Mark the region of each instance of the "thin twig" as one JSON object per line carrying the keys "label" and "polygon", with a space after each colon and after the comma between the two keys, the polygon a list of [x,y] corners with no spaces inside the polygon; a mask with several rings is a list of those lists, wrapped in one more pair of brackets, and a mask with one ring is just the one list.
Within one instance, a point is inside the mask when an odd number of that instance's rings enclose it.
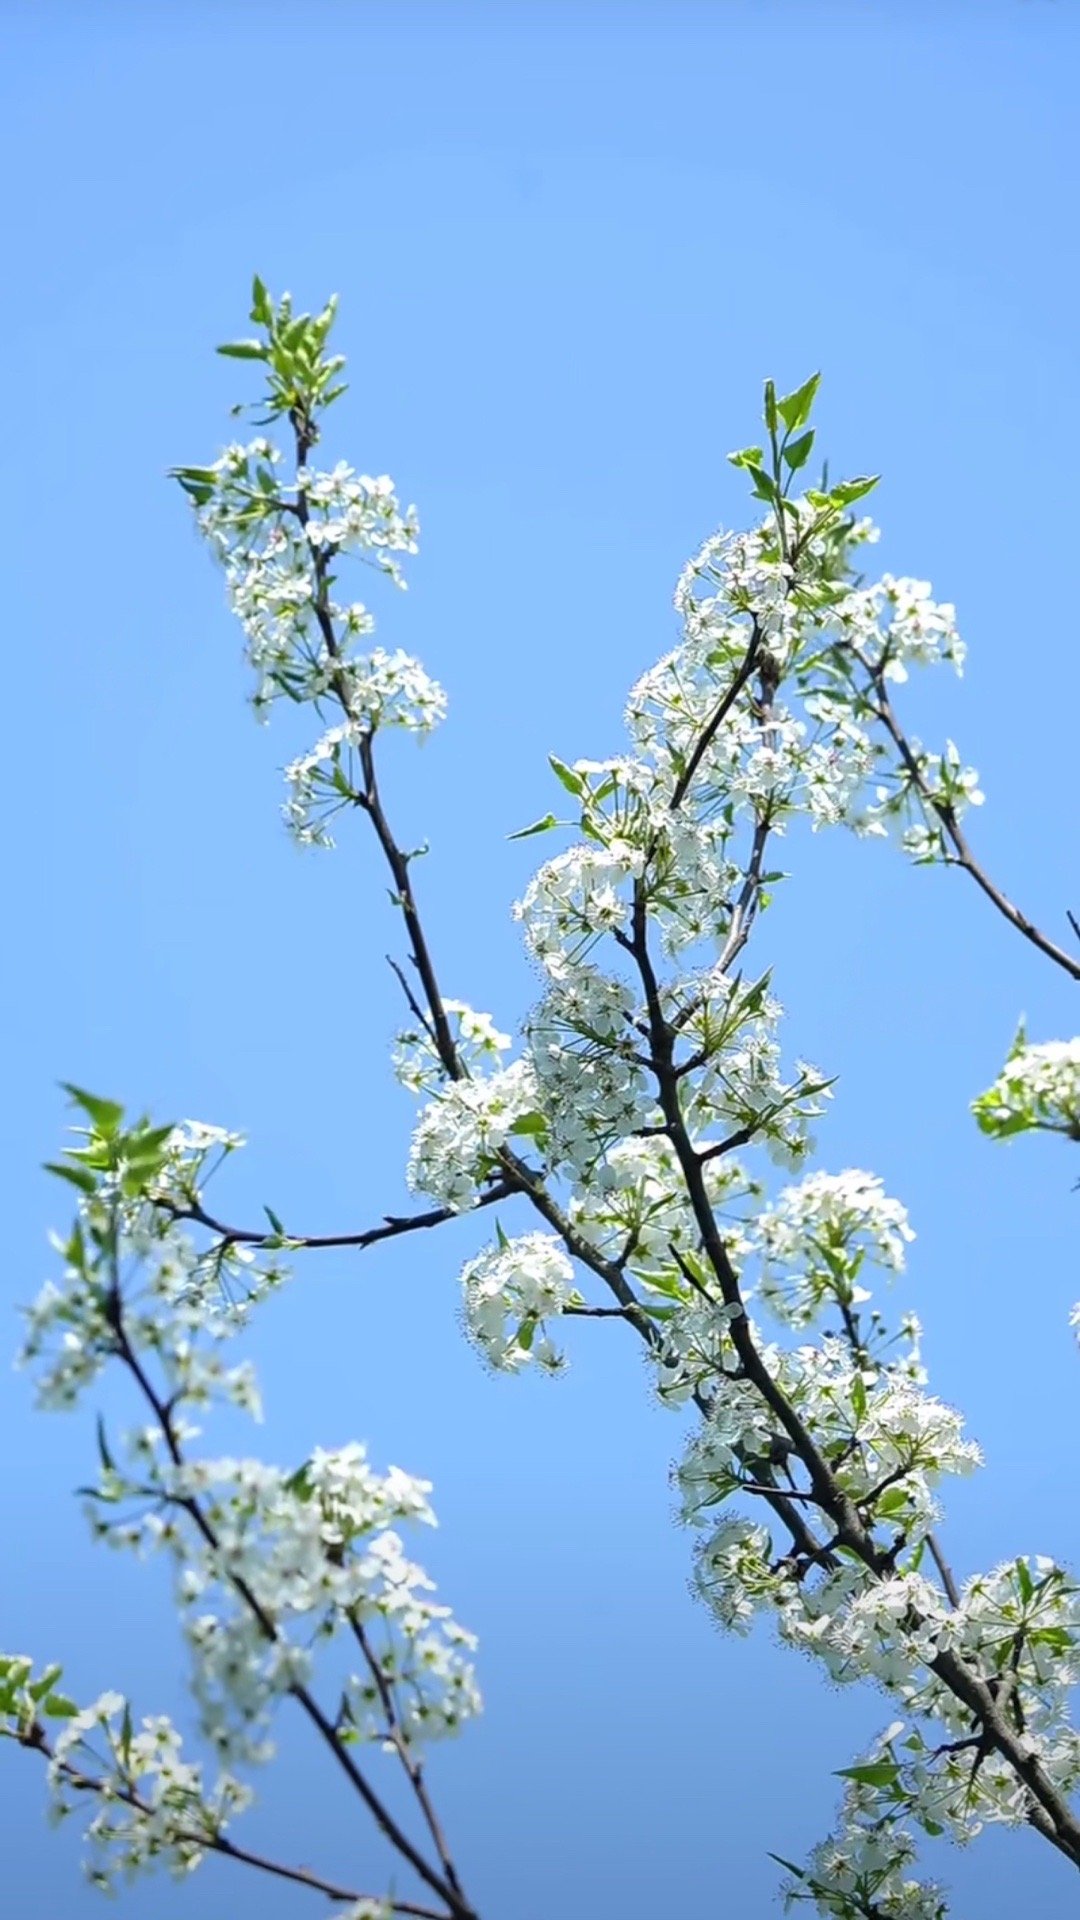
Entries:
{"label": "thin twig", "polygon": [[[253,1868],[270,1876],[304,1886],[333,1900],[354,1904],[366,1897],[376,1904],[376,1898],[327,1879],[307,1868],[290,1866],[234,1842],[223,1833],[177,1827],[172,1833],[174,1843],[196,1847]],[[156,1818],[156,1811],[134,1789],[88,1775],[70,1763],[62,1760],[57,1770],[75,1790],[124,1804],[148,1818]],[[390,1905],[391,1911],[422,1920],[445,1920],[441,1910],[403,1900],[378,1896],[379,1903]],[[35,1721],[20,1738],[20,1744],[52,1760],[53,1748],[41,1724]]]}
{"label": "thin twig", "polygon": [[[954,851],[954,864],[965,870],[1002,916],[1030,942],[1075,980],[1080,980],[1080,962],[1043,933],[1000,889],[976,859],[963,832],[953,807],[936,799],[925,781],[921,767],[891,704],[882,673],[856,654],[870,676],[876,700],[875,712],[892,739],[911,782],[924,802],[940,821]],[[1067,917],[1080,939],[1080,929],[1070,912]]]}
{"label": "thin twig", "polygon": [[[456,1920],[475,1920],[472,1911],[455,1887],[424,1858],[370,1784],[346,1746],[342,1744],[335,1727],[303,1682],[292,1682],[287,1691],[295,1699],[366,1806],[386,1840],[445,1903]],[[115,1247],[113,1282],[106,1305],[106,1314],[117,1344],[118,1356],[131,1374],[155,1416],[172,1463],[179,1468],[185,1462],[170,1409],[154,1388],[126,1332]],[[248,1608],[267,1641],[278,1644],[282,1638],[278,1626],[242,1575],[226,1574],[230,1584]],[[221,1556],[217,1534],[198,1501],[191,1496],[174,1496],[174,1504],[189,1515],[198,1532],[216,1556]]]}
{"label": "thin twig", "polygon": [[[196,1200],[183,1205],[165,1195],[151,1195],[153,1204],[176,1220],[190,1220],[217,1234],[224,1243],[256,1246],[279,1245],[282,1239],[291,1247],[306,1250],[349,1248],[361,1250],[411,1232],[431,1228],[462,1217],[461,1211],[444,1206],[409,1216],[386,1216],[381,1226],[357,1232],[334,1235],[298,1235],[230,1226],[214,1217]],[[481,1191],[470,1212],[484,1208],[510,1196],[518,1187],[506,1178],[497,1180]]]}

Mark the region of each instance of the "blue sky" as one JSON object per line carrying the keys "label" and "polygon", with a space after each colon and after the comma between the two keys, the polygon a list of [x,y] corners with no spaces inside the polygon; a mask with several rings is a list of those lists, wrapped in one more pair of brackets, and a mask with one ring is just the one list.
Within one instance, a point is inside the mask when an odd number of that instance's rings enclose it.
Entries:
{"label": "blue sky", "polygon": [[[1058,938],[1080,901],[1075,835],[1077,673],[1071,571],[1078,376],[1074,90],[1080,26],[1069,0],[499,5],[59,4],[3,8],[6,215],[6,749],[15,809],[6,834],[8,1087],[1,1118],[9,1229],[4,1325],[46,1276],[62,1197],[38,1171],[68,1120],[55,1082],[70,1077],[169,1119],[189,1114],[245,1129],[252,1143],[220,1197],[239,1218],[267,1201],[291,1223],[345,1231],[400,1203],[410,1107],[385,1067],[397,1008],[384,954],[399,944],[371,847],[350,833],[335,856],[298,855],[277,820],[289,728],[256,729],[222,590],[164,470],[215,454],[246,371],[213,358],[214,342],[244,330],[251,271],[310,306],[337,288],[353,384],[326,452],[396,476],[425,528],[409,596],[382,599],[382,638],[418,653],[450,690],[451,722],[420,754],[395,745],[383,776],[405,843],[431,839],[418,876],[444,986],[512,1025],[536,994],[508,913],[534,857],[504,836],[553,802],[546,759],[616,750],[625,689],[674,639],[670,592],[685,557],[715,524],[744,518],[743,487],[723,455],[754,436],[762,377],[790,386],[822,366],[821,430],[834,470],[880,470],[881,565],[926,578],[957,607],[971,651],[966,680],[904,690],[914,731],[956,737],[989,795],[974,830],[989,867]],[[582,1326],[564,1381],[489,1381],[460,1337],[454,1281],[479,1229],[466,1221],[439,1238],[306,1266],[255,1331],[269,1414],[257,1444],[274,1459],[351,1439],[434,1480],[442,1526],[426,1553],[449,1602],[480,1634],[487,1716],[434,1770],[446,1820],[484,1920],[773,1912],[770,1849],[797,1858],[830,1824],[839,1768],[890,1713],[873,1696],[829,1692],[794,1655],[719,1637],[686,1592],[690,1541],[674,1527],[668,1473],[681,1428],[650,1404],[639,1357],[609,1324]],[[965,1409],[988,1466],[951,1499],[947,1540],[963,1573],[1022,1549],[1078,1559],[1071,1485],[1078,1372],[1066,1314],[1077,1294],[1075,1166],[1052,1142],[995,1151],[976,1135],[966,1103],[992,1077],[1022,1010],[1038,1039],[1075,1030],[1075,992],[954,877],[912,871],[889,849],[824,836],[792,850],[794,874],[757,945],[790,1012],[791,1043],[840,1077],[818,1163],[872,1167],[909,1206],[918,1235],[903,1296],[924,1318],[933,1386]],[[89,1548],[71,1489],[87,1474],[92,1418],[33,1415],[29,1382],[13,1374],[0,1397],[5,1555],[0,1641],[65,1661],[77,1694],[117,1684],[146,1712],[177,1705],[183,1666],[161,1578]],[[378,1856],[290,1723],[252,1830],[290,1857],[378,1876]],[[91,1914],[74,1835],[49,1835],[35,1765],[12,1750],[2,1755],[12,1913]],[[932,1863],[954,1888],[956,1916],[1071,1911],[1068,1869],[1029,1835],[996,1835]],[[130,1918],[303,1914],[306,1897],[210,1864],[194,1889],[144,1881],[124,1898]]]}

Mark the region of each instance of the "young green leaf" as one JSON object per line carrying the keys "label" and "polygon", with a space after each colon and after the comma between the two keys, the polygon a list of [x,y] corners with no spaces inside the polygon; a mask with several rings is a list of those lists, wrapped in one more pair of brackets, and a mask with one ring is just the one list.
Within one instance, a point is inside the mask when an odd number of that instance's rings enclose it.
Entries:
{"label": "young green leaf", "polygon": [[791,432],[802,426],[809,417],[821,380],[821,375],[819,371],[792,393],[780,399],[777,404],[777,410],[787,430]]}
{"label": "young green leaf", "polygon": [[783,458],[791,471],[796,471],[806,463],[812,448],[815,436],[813,428],[807,431],[786,445],[783,450]]}
{"label": "young green leaf", "polygon": [[577,797],[581,797],[586,792],[586,784],[584,778],[563,762],[555,754],[549,754],[549,762],[557,777],[566,790]]}
{"label": "young green leaf", "polygon": [[508,841],[518,840],[545,832],[557,827],[560,823],[554,814],[550,812],[530,825],[507,836]]}
{"label": "young green leaf", "polygon": [[220,344],[216,350],[219,355],[236,359],[266,361],[270,356],[270,348],[255,339]]}
{"label": "young green leaf", "polygon": [[93,1095],[71,1083],[61,1082],[61,1087],[70,1096],[72,1103],[80,1107],[88,1114],[98,1132],[107,1139],[116,1135],[125,1113],[122,1104]]}

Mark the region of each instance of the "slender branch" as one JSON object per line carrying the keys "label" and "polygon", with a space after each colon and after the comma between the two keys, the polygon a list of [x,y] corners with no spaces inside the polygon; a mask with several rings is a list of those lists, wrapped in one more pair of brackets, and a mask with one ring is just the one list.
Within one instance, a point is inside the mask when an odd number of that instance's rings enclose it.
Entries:
{"label": "slender branch", "polygon": [[[635,896],[633,946],[645,988],[661,1106],[678,1156],[701,1237],[726,1303],[736,1308],[731,1335],[743,1369],[777,1419],[808,1474],[812,1498],[828,1513],[836,1529],[835,1546],[848,1546],[878,1578],[889,1574],[888,1557],[877,1547],[802,1420],[768,1370],[757,1349],[742,1304],[738,1283],[712,1213],[700,1160],[683,1123],[671,1032],[665,1019],[648,951],[644,896],[639,885]],[[928,1664],[970,1709],[1033,1796],[1032,1821],[1075,1864],[1080,1865],[1080,1825],[1037,1761],[1017,1740],[986,1685],[954,1654],[942,1653]],[[371,735],[359,742],[364,784],[363,802],[395,882],[396,898],[404,918],[440,1061],[449,1079],[465,1077],[453,1040],[408,872],[408,862],[392,833],[377,786]],[[606,1260],[579,1235],[535,1175],[508,1150],[500,1156],[506,1175],[557,1231],[569,1249],[605,1281],[642,1337],[655,1348],[661,1336],[637,1305],[620,1269]],[[761,644],[756,621],[750,645],[735,679],[708,722],[672,795],[671,808],[680,806],[713,738],[754,670]],[[1008,918],[1077,978],[1080,968],[1046,939],[989,882],[973,860],[950,809],[938,808],[961,861]],[[760,821],[731,935],[736,954],[745,943],[751,909],[759,888],[766,827]],[[815,1559],[831,1552],[808,1535],[792,1500],[756,1481],[797,1540],[806,1540]],[[332,652],[337,649],[322,590],[319,617]],[[339,686],[339,696],[348,713],[347,693]],[[897,728],[897,745],[907,748]]]}
{"label": "slender branch", "polygon": [[[178,1826],[173,1831],[174,1842],[217,1854],[276,1878],[302,1885],[335,1901],[356,1903],[368,1896],[323,1877],[308,1868],[290,1866],[238,1844],[222,1833],[197,1828],[187,1829]],[[132,1788],[91,1776],[67,1761],[61,1761],[57,1770],[76,1791],[120,1802],[148,1818],[155,1817],[156,1810]],[[36,1721],[19,1738],[20,1744],[52,1761],[53,1748],[41,1723]],[[442,1910],[392,1898],[387,1903],[393,1912],[413,1917],[417,1920],[443,1920]]]}
{"label": "slender branch", "polygon": [[[731,1339],[745,1374],[758,1391],[788,1437],[810,1480],[810,1489],[836,1529],[834,1545],[847,1547],[876,1578],[889,1578],[892,1572],[890,1556],[880,1548],[799,1414],[770,1372],[759,1351],[745,1311],[738,1281],[716,1223],[698,1155],[689,1136],[682,1113],[679,1081],[674,1069],[674,1037],[665,1015],[648,945],[646,897],[640,881],[635,888],[633,948],[643,986],[650,1022],[658,1094],[701,1238],[725,1303],[732,1308]],[[1051,1781],[1042,1764],[1008,1722],[991,1688],[953,1651],[942,1651],[926,1662],[928,1667],[968,1709],[1031,1795],[1031,1822],[1076,1866],[1080,1867],[1080,1821]]]}
{"label": "slender branch", "polygon": [[572,1305],[561,1308],[562,1317],[618,1318],[623,1319],[630,1317],[633,1310],[624,1306]]}
{"label": "slender branch", "polygon": [[727,937],[719,961],[719,968],[722,973],[727,973],[748,941],[757,912],[761,891],[761,876],[768,839],[772,824],[771,814],[767,810],[756,822],[749,861],[744,873],[744,880],[732,913]]}
{"label": "slender branch", "polygon": [[[275,1232],[230,1226],[214,1217],[196,1199],[183,1206],[166,1195],[151,1195],[152,1203],[175,1219],[192,1221],[215,1233],[226,1243],[262,1246],[279,1244],[282,1237],[293,1247],[306,1250],[353,1248],[360,1250],[414,1231],[431,1228],[462,1217],[460,1211],[446,1206],[435,1208],[410,1216],[386,1216],[381,1226],[357,1232],[334,1235],[279,1235]],[[473,1210],[484,1208],[510,1196],[518,1187],[506,1178],[495,1181],[480,1193]]]}
{"label": "slender branch", "polygon": [[412,961],[421,982],[438,1056],[449,1079],[456,1080],[466,1076],[455,1046],[411,884],[408,859],[396,842],[383,808],[376,776],[372,736],[368,732],[359,741],[359,754],[364,780],[363,806],[372,824],[394,880],[397,900],[404,918],[410,942]]}
{"label": "slender branch", "polygon": [[430,1040],[434,1044],[435,1039],[430,1019],[421,1007],[400,964],[389,955],[386,955],[387,962],[398,981],[410,1011]]}
{"label": "slender branch", "polygon": [[[1069,954],[1046,935],[1006,896],[976,859],[967,841],[953,807],[936,799],[927,784],[918,760],[892,706],[881,670],[870,665],[860,654],[856,654],[870,676],[876,701],[874,711],[893,741],[913,787],[940,821],[954,852],[953,863],[965,870],[1003,917],[1027,939],[1073,979],[1080,980],[1080,960]],[[1076,921],[1068,914],[1073,930],[1077,930]]]}
{"label": "slender branch", "polygon": [[753,621],[751,638],[744,658],[730,686],[725,693],[701,733],[686,765],[673,790],[669,805],[670,811],[678,811],[708,749],[740,693],[749,680],[756,666],[761,646],[761,632],[755,615]]}
{"label": "slender branch", "polygon": [[[288,1688],[371,1814],[384,1837],[428,1886],[444,1900],[454,1920],[474,1920],[473,1912],[456,1887],[431,1867],[387,1808],[340,1739],[336,1729],[306,1686],[296,1681]],[[121,1295],[115,1265],[113,1283],[105,1310],[117,1344],[117,1354],[132,1375],[157,1420],[170,1458],[177,1468],[185,1464],[170,1408],[157,1393],[130,1341],[124,1323]],[[225,1576],[251,1612],[266,1640],[277,1644],[283,1639],[276,1623],[242,1576],[230,1573]],[[187,1513],[204,1541],[217,1556],[220,1552],[217,1534],[197,1500],[188,1496],[174,1496],[174,1503]]]}
{"label": "slender branch", "polygon": [[402,1725],[392,1684],[387,1678],[373,1649],[363,1624],[354,1614],[349,1614],[350,1627],[374,1681],[387,1718],[387,1728],[390,1740],[405,1772],[434,1844],[447,1880],[458,1895],[462,1895],[461,1884],[441,1826],[428,1793],[420,1760],[411,1753],[408,1737]]}

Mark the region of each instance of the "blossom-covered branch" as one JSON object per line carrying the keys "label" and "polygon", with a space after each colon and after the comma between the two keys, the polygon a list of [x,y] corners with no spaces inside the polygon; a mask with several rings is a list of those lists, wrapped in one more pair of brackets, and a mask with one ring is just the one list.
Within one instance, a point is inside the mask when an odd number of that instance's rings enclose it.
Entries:
{"label": "blossom-covered branch", "polygon": [[[471,1920],[473,1915],[426,1787],[421,1750],[427,1740],[456,1732],[480,1707],[468,1653],[474,1640],[429,1598],[432,1583],[406,1556],[395,1524],[433,1523],[428,1484],[395,1470],[380,1478],[355,1442],[333,1452],[318,1448],[293,1472],[250,1459],[190,1459],[191,1413],[223,1399],[258,1414],[258,1392],[250,1366],[225,1367],[219,1349],[242,1328],[253,1305],[284,1274],[255,1264],[250,1249],[215,1241],[200,1251],[160,1201],[162,1191],[199,1192],[209,1164],[238,1143],[214,1128],[130,1125],[117,1104],[71,1089],[90,1123],[58,1168],[80,1191],[78,1218],[62,1249],[65,1265],[62,1283],[48,1283],[30,1312],[24,1360],[40,1367],[39,1395],[44,1405],[72,1405],[108,1364],[118,1362],[137,1387],[149,1419],[116,1447],[99,1424],[100,1473],[85,1495],[94,1535],[142,1553],[163,1549],[172,1558],[193,1666],[192,1685],[204,1740],[232,1767],[250,1768],[271,1756],[270,1723],[277,1701],[292,1698],[392,1849],[439,1901],[439,1907],[352,1895],[356,1915],[403,1911]],[[91,1824],[89,1839],[129,1874],[165,1853],[175,1865],[197,1864],[196,1827],[212,1850],[247,1857],[221,1838],[226,1815],[248,1804],[251,1789],[226,1772],[210,1800],[202,1794],[200,1770],[180,1767],[168,1723],[151,1722],[133,1746],[127,1709],[118,1736],[112,1726],[124,1703],[109,1696],[81,1716],[74,1712],[50,1751],[50,1779],[89,1792],[96,1777],[104,1810]],[[436,1855],[434,1862],[406,1830],[353,1752],[363,1742],[392,1753],[401,1765]],[[344,1679],[335,1711],[323,1707],[313,1690],[314,1648],[345,1634],[361,1649],[362,1666]],[[117,1778],[87,1770],[86,1734],[101,1728],[133,1823],[117,1825],[111,1813]],[[168,1815],[168,1842],[143,1816],[142,1780],[159,1748],[166,1757],[153,1763],[169,1793],[151,1804]],[[43,1736],[21,1717],[17,1728],[23,1743],[43,1750]]]}
{"label": "blossom-covered branch", "polygon": [[[827,1073],[782,1054],[782,1012],[768,971],[740,971],[784,874],[768,866],[792,821],[900,840],[916,863],[961,864],[1018,930],[1076,978],[1078,966],[1000,893],[969,853],[962,816],[983,794],[952,741],[932,752],[901,730],[887,692],[912,666],[964,660],[953,612],[923,582],[887,575],[866,586],[853,566],[877,530],[854,512],[873,479],[806,487],[817,376],[784,397],[766,384],[763,442],[733,455],[762,513],[749,533],[718,532],[691,560],[676,588],[677,644],[630,692],[627,753],[604,761],[550,762],[573,819],[544,815],[525,835],[576,826],[581,838],[543,864],[514,910],[546,984],[516,1043],[490,1016],[443,992],[415,888],[377,776],[378,735],[397,728],[422,739],[446,714],[445,695],[416,659],[368,645],[375,620],[338,582],[350,555],[399,586],[419,528],[389,479],[312,463],[344,363],[326,350],[335,307],[304,316],[254,282],[255,338],[222,349],[265,370],[261,425],[288,423],[290,459],[266,436],[229,448],[212,466],[178,468],[244,630],[260,718],[282,697],[313,709],[319,737],[287,770],[286,823],[300,845],[325,847],[350,811],[371,822],[406,934],[408,969],[396,966],[411,1020],[394,1049],[397,1076],[420,1097],[407,1178],[432,1206],[355,1235],[298,1237],[230,1228],[204,1207],[200,1168],[176,1164],[209,1148],[144,1126],[124,1162],[154,1242],[190,1225],[213,1237],[184,1273],[199,1272],[184,1340],[210,1325],[210,1279],[238,1321],[277,1277],[274,1253],[333,1245],[364,1247],[503,1202],[529,1219],[468,1256],[460,1277],[467,1332],[490,1367],[562,1369],[559,1322],[624,1320],[642,1340],[659,1398],[700,1416],[676,1475],[683,1518],[699,1532],[695,1584],[720,1623],[738,1632],[768,1609],[786,1642],[816,1654],[833,1679],[873,1681],[904,1713],[850,1769],[837,1833],[789,1876],[788,1894],[842,1920],[941,1920],[941,1889],[911,1877],[916,1829],[967,1839],[987,1822],[1027,1823],[1080,1867],[1080,1739],[1068,1718],[1068,1690],[1080,1673],[1080,1594],[1055,1560],[1024,1556],[958,1583],[938,1542],[941,1482],[980,1463],[957,1413],[930,1395],[912,1314],[890,1327],[868,1284],[873,1269],[900,1273],[912,1235],[904,1210],[869,1172],[804,1171],[831,1091]],[[73,1241],[66,1286],[34,1310],[32,1353],[62,1324],[73,1335],[46,1380],[50,1398],[72,1399],[110,1353],[127,1366],[155,1417],[123,1472],[105,1452],[96,1501],[143,1503],[170,1548],[194,1559],[194,1592],[220,1596],[212,1626],[194,1633],[202,1710],[224,1753],[251,1757],[277,1695],[296,1698],[393,1845],[456,1920],[469,1912],[414,1750],[420,1728],[448,1730],[475,1705],[462,1640],[415,1601],[421,1577],[364,1545],[365,1577],[404,1582],[442,1689],[433,1704],[413,1666],[377,1654],[350,1553],[371,1526],[369,1470],[351,1452],[315,1456],[291,1478],[248,1462],[188,1463],[179,1401],[218,1392],[250,1403],[250,1374],[212,1367],[174,1384],[179,1347],[131,1316],[119,1283],[95,1292]],[[977,1111],[988,1132],[1080,1129],[1072,1053],[1022,1046]],[[319,1708],[281,1621],[313,1608],[360,1653],[336,1719]],[[401,1832],[347,1752],[346,1734],[380,1739],[403,1766],[433,1860]],[[314,1530],[302,1606],[276,1548],[302,1528],[298,1505]],[[63,1169],[98,1207],[98,1172],[75,1153]],[[241,1701],[223,1677],[240,1643],[249,1682]],[[145,1540],[146,1517],[126,1521],[133,1544]],[[143,1349],[168,1376],[158,1390]]]}

